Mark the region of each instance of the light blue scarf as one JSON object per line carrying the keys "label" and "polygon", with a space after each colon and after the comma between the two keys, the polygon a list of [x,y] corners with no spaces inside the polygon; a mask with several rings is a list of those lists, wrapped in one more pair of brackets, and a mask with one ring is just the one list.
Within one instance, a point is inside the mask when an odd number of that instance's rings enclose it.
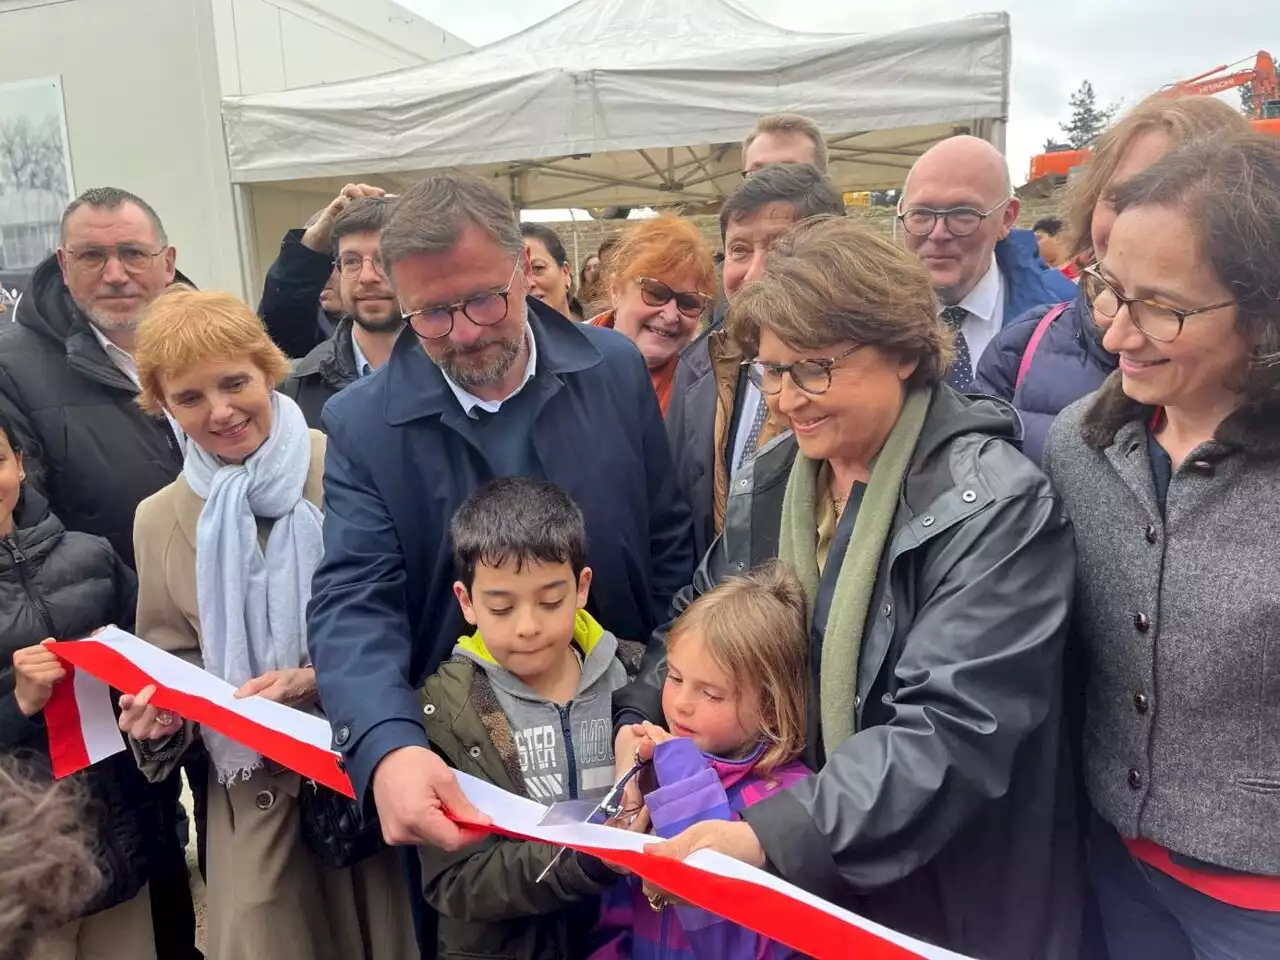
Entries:
{"label": "light blue scarf", "polygon": [[[303,496],[311,459],[311,441],[303,413],[293,400],[277,392],[272,395],[273,420],[268,439],[241,465],[226,463],[187,438],[183,474],[191,489],[205,501],[197,526],[196,581],[204,667],[208,672],[237,687],[267,671],[297,668],[308,664],[305,615],[313,574],[323,554],[321,511]],[[247,777],[264,762],[258,753],[206,728],[202,732],[221,783]],[[259,542],[258,518],[273,521],[264,552]]]}

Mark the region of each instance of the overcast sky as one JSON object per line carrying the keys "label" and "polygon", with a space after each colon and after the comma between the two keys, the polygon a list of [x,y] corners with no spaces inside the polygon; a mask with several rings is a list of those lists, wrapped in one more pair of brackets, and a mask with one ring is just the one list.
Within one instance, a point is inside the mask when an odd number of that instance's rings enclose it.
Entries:
{"label": "overcast sky", "polygon": [[[762,19],[789,29],[831,32],[877,32],[1003,9],[1011,16],[1013,55],[1007,151],[1015,183],[1024,182],[1030,159],[1069,115],[1068,98],[1084,78],[1092,81],[1101,106],[1114,100],[1132,104],[1166,83],[1195,76],[1215,66],[1254,56],[1261,47],[1280,55],[1280,0],[970,0],[900,0],[863,3],[846,0],[735,0]],[[572,0],[398,0],[421,15],[475,45],[493,42],[569,6]],[[1223,97],[1238,105],[1238,92]]]}

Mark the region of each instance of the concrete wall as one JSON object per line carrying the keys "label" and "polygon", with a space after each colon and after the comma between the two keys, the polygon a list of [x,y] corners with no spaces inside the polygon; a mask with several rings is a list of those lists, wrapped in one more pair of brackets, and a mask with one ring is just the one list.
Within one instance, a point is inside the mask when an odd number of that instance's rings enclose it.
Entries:
{"label": "concrete wall", "polygon": [[285,193],[236,199],[230,183],[220,110],[221,94],[249,94],[348,79],[424,63],[470,49],[466,43],[388,0],[0,0],[0,83],[53,76],[62,78],[74,191],[111,184],[139,194],[157,209],[178,252],[178,267],[201,287],[230,290],[256,304],[266,263],[270,264],[284,227],[298,225],[329,198],[302,198]]}
{"label": "concrete wall", "polygon": [[178,267],[200,286],[243,291],[235,219],[220,114],[218,69],[214,49],[214,26],[207,0],[12,0],[0,4],[0,83],[59,74],[62,82],[74,191],[110,184],[137,193],[156,207],[178,252]]}

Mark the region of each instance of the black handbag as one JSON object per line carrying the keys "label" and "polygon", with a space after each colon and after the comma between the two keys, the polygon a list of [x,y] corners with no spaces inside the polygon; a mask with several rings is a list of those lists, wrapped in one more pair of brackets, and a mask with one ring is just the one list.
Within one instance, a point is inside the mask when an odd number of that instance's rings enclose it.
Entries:
{"label": "black handbag", "polygon": [[349,868],[379,852],[386,847],[376,814],[367,818],[359,803],[309,779],[303,779],[299,798],[302,837],[305,844],[323,865],[333,868]]}

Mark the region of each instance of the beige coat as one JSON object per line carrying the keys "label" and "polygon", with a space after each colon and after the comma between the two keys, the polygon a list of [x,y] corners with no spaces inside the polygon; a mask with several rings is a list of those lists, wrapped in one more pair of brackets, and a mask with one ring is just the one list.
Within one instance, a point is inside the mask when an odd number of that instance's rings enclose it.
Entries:
{"label": "beige coat", "polygon": [[[388,849],[348,870],[324,868],[301,841],[298,802],[301,777],[270,762],[247,781],[219,786],[215,770],[209,767],[208,854],[208,959],[215,960],[396,960],[417,955],[406,883],[396,852]],[[134,532],[139,588],[137,632],[143,639],[196,664],[202,664],[195,570],[197,524],[204,502],[182,476],[138,506]],[[188,725],[176,743],[158,751],[134,749],[144,772],[155,780],[173,768],[195,731]],[[321,506],[325,437],[311,430],[311,462],[304,496]],[[262,520],[259,530],[265,539],[271,524]]]}

